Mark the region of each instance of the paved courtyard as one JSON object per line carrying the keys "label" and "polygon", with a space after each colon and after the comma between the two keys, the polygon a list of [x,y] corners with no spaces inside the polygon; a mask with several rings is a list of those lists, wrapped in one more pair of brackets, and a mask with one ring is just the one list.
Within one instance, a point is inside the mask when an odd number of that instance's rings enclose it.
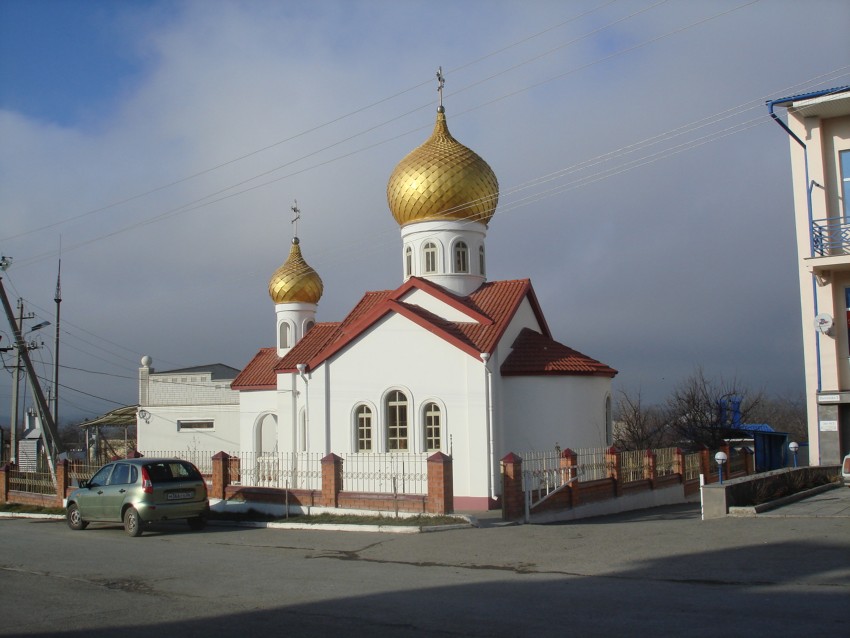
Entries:
{"label": "paved courtyard", "polygon": [[[794,515],[816,504],[797,503],[767,516],[701,521],[699,505],[676,506],[562,524],[499,526],[413,535],[212,527],[201,533],[190,533],[184,524],[164,525],[131,540],[119,526],[91,526],[84,532],[71,532],[62,521],[0,519],[0,584],[3,602],[0,635],[55,636],[223,636],[263,634],[373,636],[562,636],[577,633],[594,636],[845,635],[850,587],[850,521],[843,515]],[[835,513],[844,511],[850,492],[842,488],[820,496]]]}

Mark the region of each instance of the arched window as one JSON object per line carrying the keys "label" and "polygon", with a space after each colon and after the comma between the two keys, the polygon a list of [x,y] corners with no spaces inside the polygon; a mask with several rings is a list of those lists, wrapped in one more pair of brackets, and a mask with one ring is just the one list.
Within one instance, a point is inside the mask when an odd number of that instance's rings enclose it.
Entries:
{"label": "arched window", "polygon": [[437,273],[437,246],[432,242],[428,242],[423,247],[425,267],[425,273]]}
{"label": "arched window", "polygon": [[315,323],[315,321],[311,320],[309,320],[305,323],[304,328],[304,335],[305,335],[314,327]]}
{"label": "arched window", "polygon": [[280,324],[279,329],[279,348],[286,348],[290,347],[290,327],[288,323],[284,321]]}
{"label": "arched window", "polygon": [[606,439],[609,446],[613,444],[613,429],[612,406],[611,398],[610,395],[605,398],[605,417]]}
{"label": "arched window", "polygon": [[413,269],[413,252],[412,247],[408,246],[405,250],[405,277],[411,276]]}
{"label": "arched window", "polygon": [[469,257],[467,244],[462,241],[458,241],[454,247],[454,272],[459,273],[465,273],[469,272]]}
{"label": "arched window", "polygon": [[483,245],[479,247],[479,270],[481,275],[483,276],[486,274],[485,269],[485,250]]}
{"label": "arched window", "polygon": [[355,417],[357,440],[357,452],[364,452],[372,451],[373,447],[372,440],[372,430],[373,417],[371,408],[366,405],[359,405],[355,412]]}
{"label": "arched window", "polygon": [[389,393],[386,400],[386,417],[387,429],[386,433],[387,447],[389,451],[399,450],[408,451],[408,401],[406,396],[400,391],[395,390]]}
{"label": "arched window", "polygon": [[425,405],[424,409],[425,439],[426,447],[427,451],[440,451],[442,443],[442,424],[440,407],[435,403],[432,402]]}

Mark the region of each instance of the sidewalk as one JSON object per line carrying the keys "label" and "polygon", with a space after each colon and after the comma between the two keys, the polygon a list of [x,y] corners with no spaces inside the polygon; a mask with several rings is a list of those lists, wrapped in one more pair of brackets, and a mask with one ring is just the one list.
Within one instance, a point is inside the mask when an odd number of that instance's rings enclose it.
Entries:
{"label": "sidewalk", "polygon": [[841,486],[810,497],[757,515],[758,518],[850,518],[850,488]]}

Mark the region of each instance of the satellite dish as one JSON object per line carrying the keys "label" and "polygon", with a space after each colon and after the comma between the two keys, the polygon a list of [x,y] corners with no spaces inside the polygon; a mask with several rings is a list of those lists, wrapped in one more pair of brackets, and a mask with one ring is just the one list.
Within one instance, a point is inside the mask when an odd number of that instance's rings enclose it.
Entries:
{"label": "satellite dish", "polygon": [[833,326],[834,322],[832,316],[826,313],[819,313],[815,318],[815,328],[823,334],[829,334]]}

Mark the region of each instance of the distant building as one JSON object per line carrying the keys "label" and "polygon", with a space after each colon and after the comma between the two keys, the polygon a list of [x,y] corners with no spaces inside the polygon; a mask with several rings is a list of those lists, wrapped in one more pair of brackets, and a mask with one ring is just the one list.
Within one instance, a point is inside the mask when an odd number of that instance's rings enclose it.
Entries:
{"label": "distant building", "polygon": [[[850,309],[850,86],[772,100],[768,105],[771,114],[789,135],[790,143],[803,330],[810,458],[811,464],[839,464],[843,455],[850,451]],[[774,113],[778,106],[787,111],[787,125]]]}
{"label": "distant building", "polygon": [[138,450],[144,454],[155,452],[177,453],[187,451],[216,453],[220,451],[239,451],[239,393],[231,390],[230,385],[239,373],[237,369],[221,364],[185,368],[160,372],[153,371],[151,357],[144,356],[139,371],[139,410],[137,434]]}

